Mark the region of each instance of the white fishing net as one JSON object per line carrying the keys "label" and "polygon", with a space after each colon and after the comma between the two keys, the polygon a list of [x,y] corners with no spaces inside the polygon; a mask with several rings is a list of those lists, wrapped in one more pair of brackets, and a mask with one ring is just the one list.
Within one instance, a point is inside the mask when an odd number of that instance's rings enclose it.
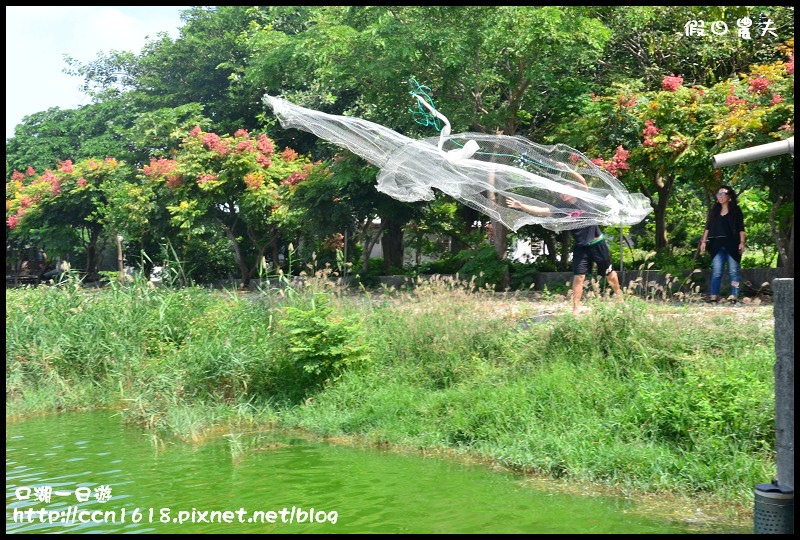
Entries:
{"label": "white fishing net", "polygon": [[[412,139],[378,124],[357,118],[329,114],[295,105],[281,98],[265,95],[264,100],[271,108],[283,127],[301,129],[349,150],[380,169],[376,189],[398,200],[408,202],[434,199],[434,188],[500,222],[513,231],[527,224],[538,224],[553,231],[570,230],[594,224],[607,225],[633,225],[643,220],[652,210],[649,200],[640,193],[629,193],[615,177],[593,163],[577,150],[562,144],[549,146],[539,145],[522,137],[466,132],[451,135],[449,122],[419,95],[414,96],[431,114],[444,122],[439,137]],[[508,197],[537,209],[536,215],[508,205]]]}

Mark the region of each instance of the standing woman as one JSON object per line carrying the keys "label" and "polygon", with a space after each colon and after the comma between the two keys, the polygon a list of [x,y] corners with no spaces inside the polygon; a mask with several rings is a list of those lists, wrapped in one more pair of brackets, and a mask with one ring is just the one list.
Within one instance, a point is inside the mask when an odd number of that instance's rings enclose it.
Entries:
{"label": "standing woman", "polygon": [[737,203],[737,193],[729,186],[721,186],[716,193],[716,202],[709,211],[700,245],[700,253],[705,253],[707,245],[712,259],[712,269],[709,301],[714,302],[718,301],[724,267],[727,263],[730,280],[731,293],[727,300],[733,303],[737,303],[740,281],[740,270],[741,258],[745,248],[745,240],[746,236],[743,219],[743,214]]}

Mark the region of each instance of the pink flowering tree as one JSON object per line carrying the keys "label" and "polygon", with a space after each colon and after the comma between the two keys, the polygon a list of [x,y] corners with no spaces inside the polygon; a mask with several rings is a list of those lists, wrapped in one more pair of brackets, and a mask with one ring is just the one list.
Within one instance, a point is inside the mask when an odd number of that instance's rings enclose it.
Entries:
{"label": "pink flowering tree", "polygon": [[[107,241],[114,237],[110,234],[105,234],[114,219],[108,212],[109,207],[107,194],[111,186],[123,185],[131,180],[134,174],[131,168],[113,158],[98,159],[90,158],[73,164],[71,160],[60,162],[52,169],[47,169],[40,173],[29,167],[25,172],[12,171],[11,180],[6,185],[6,224],[9,237],[33,239],[47,251],[63,256],[82,252],[85,256],[85,271],[92,275],[97,273],[100,255]],[[127,219],[136,219],[136,213]]]}
{"label": "pink flowering tree", "polygon": [[665,75],[657,89],[642,89],[640,81],[618,86],[606,96],[588,95],[579,118],[553,137],[553,142],[563,141],[594,157],[593,161],[618,176],[628,189],[642,192],[650,198],[654,207],[655,249],[659,250],[670,245],[670,233],[676,233],[689,221],[704,223],[705,199],[693,204],[698,198],[681,198],[676,204],[674,197],[688,193],[709,194],[721,184],[729,183],[739,189],[768,190],[772,206],[776,243],[786,266],[793,267],[793,243],[789,241],[793,234],[793,160],[790,155],[779,159],[758,160],[732,169],[714,169],[712,157],[716,154],[783,139],[793,134],[793,48],[786,46],[786,60],[763,66],[756,66],[748,73],[721,82],[710,88],[688,83],[680,74]]}
{"label": "pink flowering tree", "polygon": [[179,237],[188,239],[208,228],[217,229],[227,238],[244,287],[248,285],[269,249],[273,265],[278,266],[278,241],[300,228],[297,216],[288,203],[293,191],[314,170],[314,165],[290,148],[276,149],[272,140],[265,135],[250,135],[246,130],[239,130],[232,136],[220,136],[196,127],[184,138],[174,158],[154,158],[141,169],[146,183],[153,186],[159,199],[168,212],[170,225]]}
{"label": "pink flowering tree", "polygon": [[[779,47],[785,54],[784,60],[767,64],[753,66],[748,73],[740,75],[738,79],[719,83],[718,93],[724,96],[725,104],[714,119],[710,131],[716,143],[715,153],[727,152],[787,139],[794,134],[794,64],[793,41]],[[769,201],[767,214],[762,221],[768,222],[786,277],[793,277],[794,259],[794,157],[788,154],[748,162],[721,170],[720,182],[735,186],[739,190],[765,190]]]}
{"label": "pink flowering tree", "polygon": [[710,182],[712,177],[711,142],[708,132],[708,123],[719,106],[706,98],[706,89],[698,86],[687,86],[682,76],[673,73],[664,76],[658,88],[646,90],[639,81],[615,85],[614,91],[605,96],[589,95],[578,119],[557,137],[567,137],[567,142],[592,158],[593,162],[617,176],[629,190],[644,193],[652,202],[655,211],[648,225],[654,227],[654,246],[656,250],[669,246],[668,213],[677,182],[694,186],[699,182]]}
{"label": "pink flowering tree", "polygon": [[[682,76],[671,74],[663,77],[660,90],[643,93],[635,113],[640,127],[639,142],[632,151],[632,165],[638,176],[640,189],[652,200],[654,209],[655,249],[660,250],[670,245],[668,216],[677,187],[703,190],[707,186],[713,183],[717,173],[713,169],[712,159],[714,142],[709,131],[709,124],[720,107],[719,100],[710,95],[706,88],[696,85],[686,86]],[[693,216],[692,221],[702,221],[702,216]]]}

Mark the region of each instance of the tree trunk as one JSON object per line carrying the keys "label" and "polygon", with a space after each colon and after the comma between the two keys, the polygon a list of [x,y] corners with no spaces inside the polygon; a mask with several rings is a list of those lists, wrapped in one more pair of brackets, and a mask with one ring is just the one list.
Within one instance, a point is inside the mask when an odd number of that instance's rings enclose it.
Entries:
{"label": "tree trunk", "polygon": [[782,207],[785,200],[783,197],[779,197],[777,203],[770,209],[769,219],[770,225],[779,255],[779,259],[782,264],[783,271],[782,276],[789,278],[794,277],[794,221],[791,222],[789,233],[788,242],[785,242],[775,217],[777,210]]}
{"label": "tree trunk", "polygon": [[249,287],[250,279],[250,270],[247,265],[241,252],[240,246],[232,229],[223,223],[222,225],[225,233],[231,245],[237,267],[239,268],[241,275],[241,288],[245,288]]}
{"label": "tree trunk", "polygon": [[667,206],[672,186],[674,182],[674,175],[669,175],[665,176],[659,173],[656,177],[656,181],[658,200],[654,208],[656,230],[655,233],[655,249],[657,251],[668,246],[669,242],[666,226],[666,218]]}
{"label": "tree trunk", "polygon": [[271,258],[273,266],[273,271],[277,274],[282,267],[280,263],[280,257],[277,240],[277,236],[274,235],[270,237],[270,244]]}
{"label": "tree trunk", "polygon": [[385,228],[385,224],[382,220],[381,226],[375,235],[370,235],[369,231],[369,227],[372,222],[372,218],[368,217],[363,224],[359,223],[359,228],[360,228],[364,237],[364,248],[362,268],[363,273],[368,271],[368,262],[373,248],[378,239],[381,238]]}
{"label": "tree trunk", "polygon": [[87,228],[88,236],[85,248],[86,248],[86,271],[88,280],[94,279],[97,275],[99,267],[98,252],[97,245],[99,237],[99,231],[92,228]]}
{"label": "tree trunk", "polygon": [[[508,228],[500,221],[492,218],[491,222],[492,228],[492,242],[498,259],[502,261],[507,259],[508,243]],[[499,206],[506,206],[505,197],[499,195],[493,190],[489,195],[489,199],[494,202]],[[500,290],[505,290],[509,287],[510,275],[507,266],[501,282],[499,285]],[[489,182],[493,188],[495,184],[495,176],[494,171],[490,171]]]}
{"label": "tree trunk", "polygon": [[386,225],[385,231],[381,239],[381,243],[384,257],[384,271],[387,275],[392,267],[403,268],[403,239],[402,224],[390,218],[386,218],[382,216],[381,218],[382,224]]}

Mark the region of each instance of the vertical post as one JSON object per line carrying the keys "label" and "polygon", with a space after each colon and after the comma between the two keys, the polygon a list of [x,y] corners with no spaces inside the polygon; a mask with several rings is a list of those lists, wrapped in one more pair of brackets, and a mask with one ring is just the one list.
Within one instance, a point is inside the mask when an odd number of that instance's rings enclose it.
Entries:
{"label": "vertical post", "polygon": [[[624,225],[620,224],[620,239],[619,243],[620,249],[620,273],[621,275],[624,269],[623,266],[623,256],[624,250],[623,243],[624,239],[623,230],[623,226]],[[622,278],[622,276],[619,277]]]}
{"label": "vertical post", "polygon": [[119,277],[118,279],[120,283],[125,283],[124,260],[121,241],[123,237],[117,233],[116,237],[117,243],[117,253],[118,265]]}
{"label": "vertical post", "polygon": [[775,387],[777,472],[779,485],[793,490],[794,484],[794,338],[794,278],[780,278],[773,280],[772,284],[775,297],[774,311],[776,360],[775,371]]}
{"label": "vertical post", "polygon": [[343,262],[343,282],[346,287],[347,284],[347,260],[348,238],[348,230],[346,227],[344,234],[344,239]]}
{"label": "vertical post", "polygon": [[779,278],[772,281],[772,286],[774,293],[774,313],[776,362],[774,370],[775,378],[776,449],[777,479],[768,484],[756,484],[755,489],[754,533],[767,533],[792,534],[794,530],[794,350],[794,278],[784,279]]}

